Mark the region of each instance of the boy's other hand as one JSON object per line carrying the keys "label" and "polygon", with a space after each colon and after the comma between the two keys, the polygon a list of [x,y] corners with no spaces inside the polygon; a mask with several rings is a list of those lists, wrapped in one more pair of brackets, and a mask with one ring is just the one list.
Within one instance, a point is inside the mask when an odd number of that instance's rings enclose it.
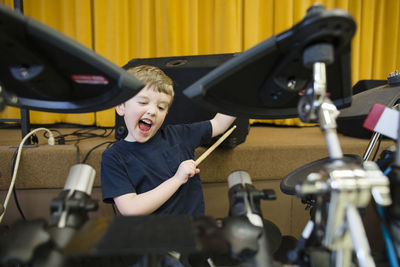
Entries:
{"label": "boy's other hand", "polygon": [[188,178],[192,177],[200,172],[200,170],[198,169],[194,160],[187,160],[182,162],[181,162],[175,175],[175,177],[181,181],[182,183],[183,184],[187,182],[188,180]]}

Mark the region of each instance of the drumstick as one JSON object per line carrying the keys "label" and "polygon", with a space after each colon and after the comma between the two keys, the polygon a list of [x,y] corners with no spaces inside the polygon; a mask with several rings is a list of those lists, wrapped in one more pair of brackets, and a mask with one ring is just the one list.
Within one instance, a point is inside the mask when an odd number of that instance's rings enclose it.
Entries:
{"label": "drumstick", "polygon": [[197,166],[217,147],[231,134],[236,127],[236,125],[233,126],[233,127],[226,132],[210,147],[195,161],[196,165]]}

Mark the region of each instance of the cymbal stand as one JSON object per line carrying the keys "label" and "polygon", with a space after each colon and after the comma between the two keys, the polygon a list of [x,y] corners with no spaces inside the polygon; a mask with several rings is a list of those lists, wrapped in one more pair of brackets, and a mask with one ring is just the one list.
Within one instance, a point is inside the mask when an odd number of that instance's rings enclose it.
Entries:
{"label": "cymbal stand", "polygon": [[374,132],[373,135],[372,135],[367,148],[364,154],[363,158],[364,162],[365,160],[369,160],[370,157],[381,135],[380,133],[376,132]]}
{"label": "cymbal stand", "polygon": [[343,156],[336,130],[336,119],[339,113],[335,106],[326,95],[326,65],[333,61],[334,48],[332,44],[320,43],[306,48],[303,55],[304,64],[313,68],[313,87],[306,90],[299,103],[299,111],[300,117],[304,122],[318,121],[321,129],[324,133],[329,155],[332,160],[318,173],[311,173],[303,184],[296,187],[298,195],[316,195],[325,196],[327,211],[326,225],[322,239],[322,246],[331,251],[331,262],[333,266],[350,266],[352,253],[354,249],[360,266],[375,266],[362,222],[357,208],[366,207],[370,201],[371,193],[377,203],[383,206],[390,205],[391,201],[389,189],[389,182],[374,162],[364,161],[361,167],[353,163],[346,163],[342,160]]}

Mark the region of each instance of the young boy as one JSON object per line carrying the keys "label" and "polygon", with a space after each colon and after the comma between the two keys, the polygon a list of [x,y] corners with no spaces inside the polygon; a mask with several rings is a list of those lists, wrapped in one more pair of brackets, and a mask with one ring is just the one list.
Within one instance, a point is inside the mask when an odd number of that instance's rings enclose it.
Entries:
{"label": "young boy", "polygon": [[147,85],[140,92],[130,99],[116,107],[116,112],[124,118],[128,133],[125,139],[117,142],[103,153],[101,167],[101,178],[103,201],[107,203],[115,203],[121,215],[180,214],[199,216],[204,215],[204,202],[202,188],[198,169],[193,159],[195,148],[210,141],[212,138],[225,132],[235,119],[234,117],[218,113],[212,120],[182,125],[168,125],[160,129],[174,98],[173,82],[161,69],[151,66],[141,65],[127,71]]}

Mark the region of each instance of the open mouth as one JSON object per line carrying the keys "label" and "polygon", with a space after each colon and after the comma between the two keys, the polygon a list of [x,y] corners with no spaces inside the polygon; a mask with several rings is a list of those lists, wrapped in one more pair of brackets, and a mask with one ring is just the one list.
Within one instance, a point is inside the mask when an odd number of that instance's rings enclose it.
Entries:
{"label": "open mouth", "polygon": [[152,122],[149,120],[140,120],[139,123],[139,128],[141,131],[145,131],[146,132],[150,130],[152,126]]}

